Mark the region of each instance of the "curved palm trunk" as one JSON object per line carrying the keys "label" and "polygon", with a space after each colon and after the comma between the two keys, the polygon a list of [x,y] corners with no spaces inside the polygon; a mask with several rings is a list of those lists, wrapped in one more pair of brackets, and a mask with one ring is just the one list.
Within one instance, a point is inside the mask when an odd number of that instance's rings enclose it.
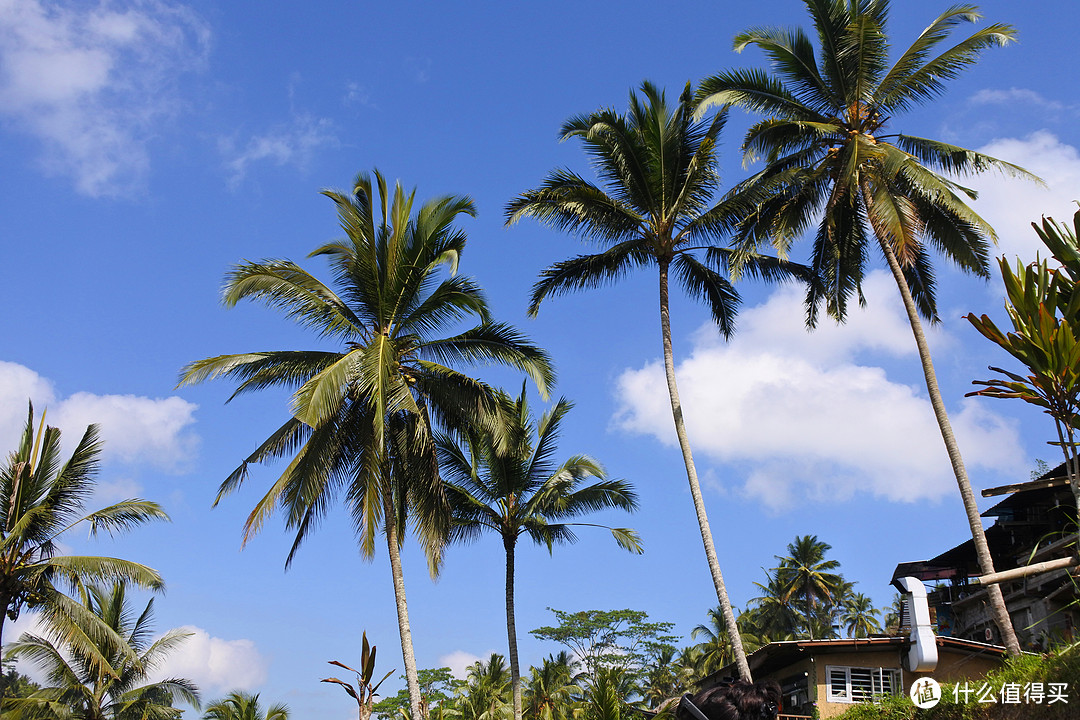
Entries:
{"label": "curved palm trunk", "polygon": [[753,681],[737,625],[735,616],[728,596],[718,560],[685,427],[675,375],[670,323],[668,278],[669,264],[668,259],[661,259],[659,264],[660,270],[660,306],[665,372],[676,432],[682,453],[706,556],[740,676],[747,681]]}
{"label": "curved palm trunk", "polygon": [[515,546],[516,538],[504,537],[504,544],[506,555],[506,588],[505,592],[509,658],[512,680],[514,720],[521,720],[522,714],[522,692],[519,663],[514,604]]}
{"label": "curved palm trunk", "polygon": [[[990,554],[977,504],[941,395],[928,346],[914,301],[898,260],[890,245],[878,237],[879,243],[901,294],[918,350],[928,392],[935,415],[956,479],[971,531],[981,574],[986,575],[994,572],[993,560]],[[1020,654],[1019,643],[998,584],[990,584],[987,588],[993,619],[998,628],[1008,654],[1015,656]]]}
{"label": "curved palm trunk", "polygon": [[414,652],[410,625],[408,615],[399,544],[399,531],[395,519],[396,515],[388,497],[384,497],[384,511],[385,531],[392,573],[400,639],[402,650],[412,720],[425,720]]}

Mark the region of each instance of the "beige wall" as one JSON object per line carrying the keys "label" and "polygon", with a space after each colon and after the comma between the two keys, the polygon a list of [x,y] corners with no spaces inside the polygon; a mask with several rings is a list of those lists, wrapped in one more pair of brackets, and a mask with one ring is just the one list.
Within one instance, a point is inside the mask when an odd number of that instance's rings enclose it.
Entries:
{"label": "beige wall", "polygon": [[940,648],[938,667],[931,673],[913,673],[903,669],[901,660],[902,652],[895,648],[888,648],[845,653],[827,654],[792,665],[776,675],[788,676],[806,670],[810,687],[816,692],[816,702],[820,718],[824,719],[840,715],[855,703],[828,702],[826,666],[838,666],[901,669],[901,691],[905,692],[918,677],[929,676],[940,682],[955,682],[959,680],[973,680],[981,678],[1001,665],[1001,659],[991,655],[978,655]]}

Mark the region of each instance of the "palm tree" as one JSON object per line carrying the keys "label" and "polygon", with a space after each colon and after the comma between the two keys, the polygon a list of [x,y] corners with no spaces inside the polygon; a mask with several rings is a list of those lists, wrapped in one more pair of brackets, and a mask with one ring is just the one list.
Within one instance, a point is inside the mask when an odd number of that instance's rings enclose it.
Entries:
{"label": "palm tree", "polygon": [[[599,463],[586,455],[575,455],[556,466],[554,456],[562,421],[573,405],[562,398],[536,422],[532,416],[524,387],[516,400],[503,393],[499,394],[504,426],[497,432],[503,441],[490,432],[473,432],[463,447],[446,436],[439,439],[438,446],[454,517],[450,539],[471,541],[484,532],[496,532],[502,539],[506,559],[505,590],[507,627],[515,720],[521,720],[522,696],[515,618],[515,571],[517,542],[524,534],[552,551],[555,544],[575,542],[574,526],[606,527],[599,524],[564,522],[590,512],[612,508],[631,512],[637,509],[636,495],[627,481],[608,479]],[[624,528],[609,528],[620,546],[635,553],[643,552],[636,531]],[[598,478],[598,482],[582,486],[590,478]]]}
{"label": "palm tree", "polygon": [[[529,313],[535,315],[546,297],[613,283],[637,267],[653,265],[658,270],[660,319],[666,379],[677,434],[711,576],[734,644],[741,676],[751,679],[718,561],[685,426],[675,374],[669,311],[669,280],[672,273],[690,295],[705,302],[724,337],[732,334],[739,295],[722,273],[730,259],[726,251],[715,244],[732,220],[726,204],[708,207],[718,183],[716,144],[725,120],[722,113],[706,124],[694,122],[689,83],[674,108],[668,105],[664,93],[647,81],[641,88],[644,101],[632,92],[626,116],[607,109],[569,119],[562,128],[562,139],[581,138],[607,188],[600,187],[567,170],[554,171],[540,188],[527,191],[511,202],[507,209],[507,225],[529,216],[557,229],[576,232],[607,247],[603,251],[559,262],[546,269],[533,289]],[[792,270],[776,260],[754,255],[744,260],[744,267],[767,278],[787,277]]]}
{"label": "palm tree", "polygon": [[755,586],[761,591],[761,595],[751,600],[752,606],[746,612],[748,623],[756,630],[756,634],[766,642],[764,643],[795,639],[803,622],[799,613],[793,606],[779,578],[779,573],[766,573],[767,580],[765,584],[754,582]]}
{"label": "palm tree", "polygon": [[556,655],[550,655],[544,659],[540,668],[530,667],[530,678],[526,684],[523,697],[524,715],[529,720],[569,720],[574,695],[580,692],[580,688],[574,683],[573,660],[568,652],[561,651]]}
{"label": "palm tree", "polygon": [[[842,322],[853,293],[862,304],[861,283],[873,246],[879,250],[898,286],[916,342],[930,398],[964,504],[983,574],[994,571],[976,503],[936,379],[920,317],[938,322],[931,247],[965,271],[988,278],[987,238],[996,238],[993,229],[963,201],[976,193],[940,174],[970,175],[994,168],[1015,176],[1033,177],[1021,168],[986,155],[940,141],[887,132],[894,115],[940,96],[945,82],[976,61],[983,50],[1012,41],[1015,32],[1009,25],[990,24],[942,51],[939,47],[959,24],[980,19],[975,5],[954,5],[933,21],[890,67],[887,28],[889,0],[804,0],[821,44],[818,58],[810,38],[799,28],[753,28],[735,38],[736,51],[755,44],[771,59],[776,76],[757,70],[732,70],[704,80],[698,92],[701,108],[738,106],[767,116],[749,129],[742,147],[748,162],[763,156],[767,166],[734,191],[742,205],[741,249],[748,250],[769,239],[783,256],[795,238],[817,223],[811,265],[824,280],[807,291],[808,324],[814,326],[822,302],[831,316]],[[1011,654],[1020,651],[998,586],[989,588],[997,624]]]}
{"label": "palm tree", "polygon": [[16,720],[44,717],[73,717],[89,720],[159,720],[181,717],[182,711],[173,705],[177,702],[185,702],[198,709],[199,693],[192,681],[181,678],[171,678],[155,682],[147,682],[148,677],[190,634],[175,629],[152,642],[153,598],[137,616],[127,602],[126,585],[120,581],[108,588],[92,585],[81,590],[81,605],[122,640],[122,648],[107,642],[98,646],[94,654],[105,659],[104,667],[86,653],[83,643],[55,643],[46,638],[25,632],[9,649],[5,657],[34,662],[46,673],[47,686],[25,698],[8,700],[4,708],[4,717]]}
{"label": "palm tree", "polygon": [[[358,175],[352,194],[323,191],[335,203],[346,238],[320,246],[311,255],[328,257],[333,268],[337,291],[289,260],[238,264],[227,277],[223,300],[229,307],[246,298],[262,302],[341,345],[339,350],[275,351],[218,356],[192,363],[182,370],[181,386],[223,376],[240,381],[234,395],[271,386],[294,388],[289,417],[220,487],[218,500],[242,485],[250,463],[290,456],[290,463],[249,515],[243,535],[247,541],[279,506],[296,535],[285,565],[289,565],[301,543],[341,494],[354,519],[363,557],[372,558],[381,531],[389,553],[405,672],[413,717],[422,720],[421,697],[409,623],[400,554],[409,518],[435,575],[449,524],[449,510],[437,471],[432,426],[459,431],[493,415],[497,405],[491,388],[451,367],[456,364],[497,363],[526,371],[544,393],[554,377],[546,355],[508,326],[491,321],[484,296],[475,282],[455,274],[466,237],[453,223],[460,214],[475,214],[469,198],[452,195],[427,202],[413,215],[414,192],[407,193],[399,183],[390,196],[384,178],[376,171],[377,197],[367,174]],[[480,324],[445,338],[439,334],[470,318]],[[438,279],[442,265],[449,265],[450,277]]]}
{"label": "palm tree", "polygon": [[598,667],[583,687],[581,713],[584,720],[620,720],[626,715],[632,714],[627,699],[637,692],[631,675],[623,668],[613,666],[611,667]]}
{"label": "palm tree", "polygon": [[132,498],[83,515],[86,503],[93,494],[101,449],[97,425],[89,425],[67,461],[61,462],[61,432],[57,428],[44,425],[44,414],[35,432],[32,402],[19,444],[0,468],[0,643],[6,618],[16,619],[24,608],[39,610],[58,642],[77,647],[100,669],[106,669],[105,657],[96,652],[107,640],[117,645],[119,639],[83,606],[62,593],[57,586],[75,589],[87,583],[123,580],[147,589],[160,590],[165,586],[160,575],[151,568],[129,561],[110,557],[61,555],[62,534],[79,525],[87,526],[92,537],[103,531],[111,535],[153,520],[169,520],[167,515],[157,503]]}
{"label": "palm tree", "polygon": [[289,720],[289,710],[287,706],[279,703],[269,706],[264,712],[259,703],[259,695],[238,691],[229,693],[226,697],[207,706],[203,715],[203,720]]}
{"label": "palm tree", "polygon": [[908,614],[906,609],[907,602],[902,594],[898,593],[894,593],[893,602],[885,609],[884,622],[884,632],[891,635],[899,635],[902,629],[907,627],[900,624],[907,618],[910,623],[910,619],[904,616]]}
{"label": "palm tree", "polygon": [[871,634],[883,632],[877,617],[879,610],[873,607],[872,599],[861,593],[852,593],[847,599],[843,606],[839,619],[850,637],[866,637]]}
{"label": "palm tree", "polygon": [[504,657],[497,653],[492,653],[487,662],[478,661],[467,669],[467,684],[463,690],[463,696],[459,705],[463,720],[499,720],[507,715],[512,706],[508,702],[507,693],[512,688]]}
{"label": "palm tree", "polygon": [[644,684],[642,692],[642,697],[649,710],[656,711],[664,702],[682,695],[688,689],[684,668],[680,665],[676,649],[669,645],[656,654],[654,662],[644,674]]}
{"label": "palm tree", "polygon": [[806,631],[809,639],[815,639],[815,612],[819,605],[833,598],[843,581],[839,574],[829,572],[839,567],[839,561],[826,559],[825,554],[832,548],[829,544],[819,541],[815,535],[798,536],[787,546],[788,556],[777,557],[781,564],[775,570],[786,600],[801,599]]}

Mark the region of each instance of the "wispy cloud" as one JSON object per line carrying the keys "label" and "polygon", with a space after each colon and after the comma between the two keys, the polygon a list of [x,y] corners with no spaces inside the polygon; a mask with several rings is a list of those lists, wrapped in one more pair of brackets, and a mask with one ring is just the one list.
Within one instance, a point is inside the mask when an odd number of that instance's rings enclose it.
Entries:
{"label": "wispy cloud", "polygon": [[320,149],[338,147],[339,143],[332,121],[307,114],[298,114],[286,123],[271,128],[263,133],[252,136],[243,143],[238,143],[235,138],[224,138],[219,143],[219,149],[224,157],[231,187],[237,188],[247,176],[252,166],[261,163],[269,163],[279,167],[290,166],[302,169],[308,165]]}
{"label": "wispy cloud", "polygon": [[180,73],[202,67],[208,52],[211,31],[190,8],[157,0],[135,0],[115,2],[42,2],[38,0],[0,0],[0,112],[12,119],[15,127],[41,141],[40,163],[47,173],[71,178],[80,193],[93,197],[131,194],[143,186],[150,164],[147,146],[156,124],[180,108],[173,80]]}
{"label": "wispy cloud", "polygon": [[[718,340],[713,326],[698,334],[692,352],[677,368],[687,425],[695,449],[713,460],[742,468],[742,488],[724,484],[781,511],[803,501],[837,500],[862,492],[894,501],[937,499],[956,489],[929,401],[918,388],[891,380],[880,363],[899,357],[913,363],[914,344],[888,275],[875,270],[863,284],[870,305],[852,314],[846,326],[825,322],[812,334],[803,329],[802,291],[792,287],[780,288],[765,302],[741,313],[740,334],[727,344]],[[952,423],[970,466],[1023,471],[1023,456],[1016,427],[973,400],[953,408]],[[624,431],[650,435],[671,446],[675,443],[662,366],[655,361],[639,369],[626,369],[619,379],[617,394],[622,407],[614,422]],[[937,337],[938,347],[951,340]]]}
{"label": "wispy cloud", "polygon": [[1033,90],[1013,87],[1007,90],[993,89],[985,89],[976,93],[970,98],[970,102],[977,105],[998,104],[1012,105],[1018,104],[1041,109],[1045,111],[1059,112],[1067,109],[1066,105],[1058,101],[1048,99]]}
{"label": "wispy cloud", "polygon": [[377,109],[377,105],[374,101],[368,88],[354,81],[351,81],[346,84],[346,88],[342,103],[347,107],[363,107]]}

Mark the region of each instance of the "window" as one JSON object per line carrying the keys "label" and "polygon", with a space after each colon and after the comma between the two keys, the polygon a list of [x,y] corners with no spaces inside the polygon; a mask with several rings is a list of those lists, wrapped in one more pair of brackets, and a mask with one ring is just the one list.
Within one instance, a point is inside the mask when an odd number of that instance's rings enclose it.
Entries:
{"label": "window", "polygon": [[850,667],[840,666],[827,666],[827,701],[832,702],[854,703],[871,701],[880,696],[898,694],[900,690],[900,671],[896,669]]}

